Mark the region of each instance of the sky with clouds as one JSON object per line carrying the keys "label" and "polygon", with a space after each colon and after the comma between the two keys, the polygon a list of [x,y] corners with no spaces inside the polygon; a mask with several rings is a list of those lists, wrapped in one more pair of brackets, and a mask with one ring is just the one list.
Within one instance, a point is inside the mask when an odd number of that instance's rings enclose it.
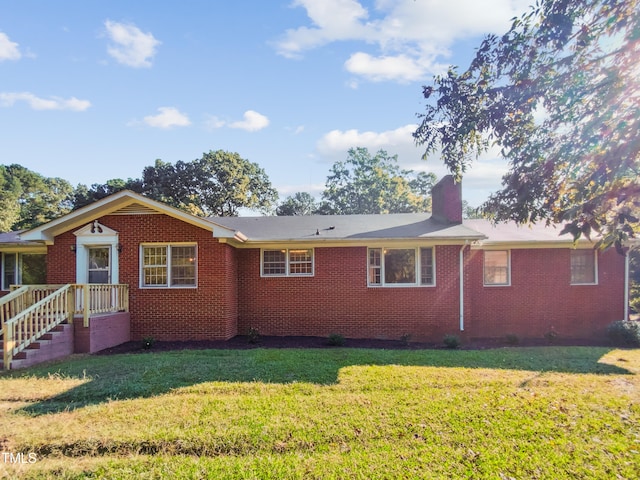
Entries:
{"label": "sky with clouds", "polygon": [[[136,178],[157,159],[171,162],[195,160],[210,150],[230,150],[263,167],[282,198],[301,190],[319,196],[332,163],[346,158],[348,148],[360,146],[396,154],[402,167],[447,174],[436,155],[425,162],[411,135],[424,105],[422,87],[451,64],[466,68],[485,33],[505,33],[512,18],[527,10],[530,0],[270,0],[208,0],[164,1],[152,0],[93,2],[78,0],[3,0],[0,4],[0,164],[17,163],[46,176],[65,178],[73,184],[103,183],[112,178]],[[463,196],[476,206],[498,187],[507,166],[491,152],[475,164],[463,180]]]}

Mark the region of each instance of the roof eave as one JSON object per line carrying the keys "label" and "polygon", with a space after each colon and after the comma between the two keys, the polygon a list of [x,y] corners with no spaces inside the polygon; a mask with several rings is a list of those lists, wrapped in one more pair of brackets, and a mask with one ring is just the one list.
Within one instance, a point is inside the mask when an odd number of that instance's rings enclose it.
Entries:
{"label": "roof eave", "polygon": [[158,212],[212,232],[214,237],[227,238],[232,238],[236,236],[237,232],[204,218],[195,216],[164,204],[127,190],[124,190],[67,214],[21,234],[20,239],[27,241],[43,241],[48,244],[52,243],[55,236],[83,225],[88,222],[100,217],[108,215],[134,203],[140,203]]}

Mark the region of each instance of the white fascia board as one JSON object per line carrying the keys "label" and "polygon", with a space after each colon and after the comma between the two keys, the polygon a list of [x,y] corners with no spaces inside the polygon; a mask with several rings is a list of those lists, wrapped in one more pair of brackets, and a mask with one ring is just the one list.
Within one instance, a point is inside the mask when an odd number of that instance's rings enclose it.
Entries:
{"label": "white fascia board", "polygon": [[0,244],[0,252],[7,253],[17,253],[40,254],[47,254],[47,248],[45,244],[41,243],[26,244],[20,243],[15,243],[13,244]]}
{"label": "white fascia board", "polygon": [[461,246],[469,243],[469,240],[457,238],[453,239],[449,238],[416,237],[412,238],[395,239],[393,238],[371,238],[349,239],[316,239],[303,240],[299,239],[255,240],[250,239],[240,242],[233,238],[229,239],[225,239],[221,238],[221,243],[228,243],[233,246],[239,248],[279,248],[284,245],[292,247],[311,248],[336,247],[391,247],[395,246],[404,247],[427,246],[445,246],[450,245]]}
{"label": "white fascia board", "polygon": [[223,238],[232,238],[236,237],[236,232],[225,227],[166,205],[130,191],[124,190],[67,214],[26,232],[20,235],[21,240],[32,241],[43,241],[48,244],[52,244],[55,236],[61,233],[80,227],[91,221],[109,214],[134,203],[139,203],[161,213],[212,232],[213,236]]}
{"label": "white fascia board", "polygon": [[470,245],[472,250],[494,249],[546,249],[569,248],[593,248],[595,243],[584,240],[579,240],[575,246],[572,240],[564,241],[486,241],[474,242]]}

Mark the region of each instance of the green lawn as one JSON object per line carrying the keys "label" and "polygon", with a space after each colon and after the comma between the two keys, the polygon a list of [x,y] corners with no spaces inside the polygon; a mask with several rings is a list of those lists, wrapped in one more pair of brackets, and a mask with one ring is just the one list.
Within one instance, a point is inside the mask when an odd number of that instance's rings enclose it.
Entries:
{"label": "green lawn", "polygon": [[618,350],[590,347],[540,347],[468,351],[431,350],[297,349],[209,350],[106,356],[80,356],[44,367],[0,374],[0,453],[0,476],[23,478],[390,478],[538,478],[640,478],[640,350]]}

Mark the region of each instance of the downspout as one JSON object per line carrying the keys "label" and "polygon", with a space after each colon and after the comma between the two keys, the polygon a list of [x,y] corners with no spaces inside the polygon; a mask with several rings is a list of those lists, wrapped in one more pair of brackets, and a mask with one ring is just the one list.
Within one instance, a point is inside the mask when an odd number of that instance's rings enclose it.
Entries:
{"label": "downspout", "polygon": [[464,331],[464,250],[468,243],[466,239],[464,244],[461,248],[459,252],[459,279],[460,285],[459,292],[460,290],[459,306],[460,308],[459,315],[460,331]]}
{"label": "downspout", "polygon": [[630,263],[629,256],[630,250],[625,251],[625,274],[624,279],[625,277],[624,294],[624,315],[623,320],[629,320],[629,271]]}

